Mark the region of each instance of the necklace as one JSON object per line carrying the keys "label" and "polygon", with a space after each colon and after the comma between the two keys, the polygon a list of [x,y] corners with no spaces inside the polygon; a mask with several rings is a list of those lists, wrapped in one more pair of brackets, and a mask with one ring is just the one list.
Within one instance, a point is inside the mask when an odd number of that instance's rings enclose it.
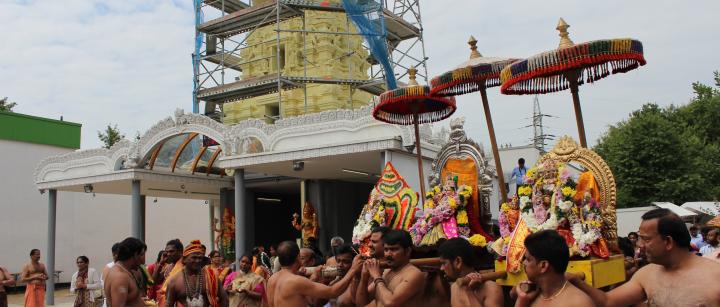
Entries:
{"label": "necklace", "polygon": [[187,272],[187,268],[184,268],[183,271],[184,282],[186,294],[187,307],[201,307],[205,304],[201,295],[201,285],[205,283],[203,283],[204,275],[202,271],[200,271],[196,279],[195,284],[191,287],[188,276]]}
{"label": "necklace", "polygon": [[136,285],[138,290],[139,290],[143,288],[140,281],[136,278],[134,274],[133,274],[120,263],[118,261],[117,265],[126,273],[132,278]]}
{"label": "necklace", "polygon": [[562,293],[566,287],[568,283],[567,279],[565,282],[559,291],[558,291],[553,295],[547,298],[541,295],[542,299],[545,301],[550,301],[554,299]]}

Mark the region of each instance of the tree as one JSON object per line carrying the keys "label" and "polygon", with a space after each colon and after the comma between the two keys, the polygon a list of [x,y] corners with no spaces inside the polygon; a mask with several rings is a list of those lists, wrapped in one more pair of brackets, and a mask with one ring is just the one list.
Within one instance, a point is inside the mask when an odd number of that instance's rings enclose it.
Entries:
{"label": "tree", "polygon": [[17,103],[9,101],[8,97],[3,97],[5,98],[0,99],[0,111],[10,112],[14,112],[13,111],[12,109],[17,105]]}
{"label": "tree", "polygon": [[110,148],[116,143],[124,138],[125,136],[121,134],[116,125],[112,126],[109,123],[104,131],[98,131],[98,137],[104,144],[103,148]]}
{"label": "tree", "polygon": [[680,204],[687,201],[717,199],[720,195],[720,172],[720,127],[717,123],[720,115],[720,75],[715,71],[715,88],[695,82],[693,86],[696,96],[687,106],[661,108],[654,104],[646,104],[639,110],[632,112],[629,118],[611,127],[601,138],[595,149],[606,161],[615,175],[618,191],[618,207],[646,206],[653,201],[668,201]]}

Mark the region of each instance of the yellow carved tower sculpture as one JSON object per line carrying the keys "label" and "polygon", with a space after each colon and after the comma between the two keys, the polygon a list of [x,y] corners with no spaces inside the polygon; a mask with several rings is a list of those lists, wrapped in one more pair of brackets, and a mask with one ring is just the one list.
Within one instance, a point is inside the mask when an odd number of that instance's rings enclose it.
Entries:
{"label": "yellow carved tower sculpture", "polygon": [[[241,50],[240,55],[244,64],[239,65],[242,71],[241,80],[254,80],[277,75],[279,67],[282,77],[306,77],[321,80],[369,80],[368,72],[370,65],[367,60],[370,54],[362,47],[363,39],[362,35],[333,34],[337,33],[357,33],[355,26],[347,19],[345,13],[341,12],[314,10],[305,10],[305,30],[325,33],[309,33],[291,32],[285,30],[303,31],[303,20],[300,16],[280,22],[280,45],[277,44],[277,24],[271,24],[257,29],[246,40],[247,47]],[[283,118],[336,109],[355,109],[366,105],[372,100],[372,94],[352,88],[350,85],[340,84],[307,83],[306,90],[301,87],[281,91],[281,105],[277,93],[248,98],[243,98],[227,103],[223,107],[223,123],[230,125],[249,118],[263,119],[269,122],[278,115]],[[255,6],[264,5],[266,1],[253,1]],[[340,0],[331,0],[325,2],[337,4]],[[307,92],[307,105],[304,93]],[[279,62],[277,56],[279,47]]]}

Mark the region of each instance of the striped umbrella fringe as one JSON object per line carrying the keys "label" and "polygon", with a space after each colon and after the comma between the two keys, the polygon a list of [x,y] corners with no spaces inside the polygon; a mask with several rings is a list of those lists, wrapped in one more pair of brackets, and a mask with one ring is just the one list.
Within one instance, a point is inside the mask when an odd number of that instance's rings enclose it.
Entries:
{"label": "striped umbrella fringe", "polygon": [[480,84],[484,84],[486,88],[494,87],[500,85],[500,72],[508,65],[518,60],[515,59],[509,59],[491,63],[482,63],[482,64],[458,68],[440,75],[432,79],[430,83],[431,87],[430,94],[436,96],[452,96],[465,94],[478,91],[480,88]]}
{"label": "striped umbrella fringe", "polygon": [[454,97],[438,97],[429,95],[429,87],[417,85],[388,91],[380,95],[379,102],[373,109],[373,115],[376,119],[387,123],[403,125],[411,125],[414,123],[413,118],[413,110],[416,109],[418,114],[418,123],[430,123],[440,121],[449,117],[456,111],[456,103]]}
{"label": "striped umbrella fringe", "polygon": [[640,41],[632,39],[612,39],[587,42],[570,47],[545,52],[526,59],[515,62],[505,67],[500,73],[500,79],[502,83],[501,90],[502,94],[541,94],[565,90],[569,85],[563,73],[574,69],[581,70],[577,80],[580,85],[585,82],[592,83],[613,74],[627,72],[646,64],[643,54],[643,47]]}

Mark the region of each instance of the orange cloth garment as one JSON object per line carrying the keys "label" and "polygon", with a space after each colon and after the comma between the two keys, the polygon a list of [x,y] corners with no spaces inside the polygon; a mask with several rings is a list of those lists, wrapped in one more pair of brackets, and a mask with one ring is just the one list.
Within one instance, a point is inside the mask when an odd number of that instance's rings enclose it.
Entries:
{"label": "orange cloth garment", "polygon": [[574,201],[577,203],[582,203],[583,197],[584,199],[585,192],[589,192],[592,198],[596,201],[600,202],[600,193],[599,188],[592,172],[591,171],[587,171],[580,174],[578,179],[576,187],[577,192],[574,197]]}
{"label": "orange cloth garment", "polygon": [[206,275],[205,282],[205,288],[210,307],[219,307],[219,297],[218,293],[219,289],[219,280],[217,276],[212,269],[211,270],[208,265],[202,268]]}
{"label": "orange cloth garment", "polygon": [[524,255],[525,250],[524,241],[527,236],[531,233],[524,220],[520,218],[520,221],[511,236],[510,240],[508,244],[508,249],[506,259],[506,272],[516,273],[521,270],[521,265],[522,259]]}
{"label": "orange cloth garment", "polygon": [[158,306],[165,306],[166,298],[167,287],[170,281],[175,275],[183,271],[184,266],[181,259],[174,264],[172,269],[164,281],[161,288],[157,292],[157,298]]}
{"label": "orange cloth garment", "polygon": [[467,209],[469,225],[472,233],[475,234],[480,234],[486,237],[488,241],[492,239],[483,228],[479,219],[481,215],[479,203],[478,178],[477,166],[474,160],[471,158],[457,159],[453,158],[448,160],[441,172],[441,181],[444,182],[444,178],[447,178],[448,173],[452,174],[458,177],[457,186],[466,185],[472,187],[472,197],[467,202]]}
{"label": "orange cloth garment", "polygon": [[40,307],[44,306],[45,298],[45,285],[31,284],[27,284],[24,299],[24,306],[29,307]]}

